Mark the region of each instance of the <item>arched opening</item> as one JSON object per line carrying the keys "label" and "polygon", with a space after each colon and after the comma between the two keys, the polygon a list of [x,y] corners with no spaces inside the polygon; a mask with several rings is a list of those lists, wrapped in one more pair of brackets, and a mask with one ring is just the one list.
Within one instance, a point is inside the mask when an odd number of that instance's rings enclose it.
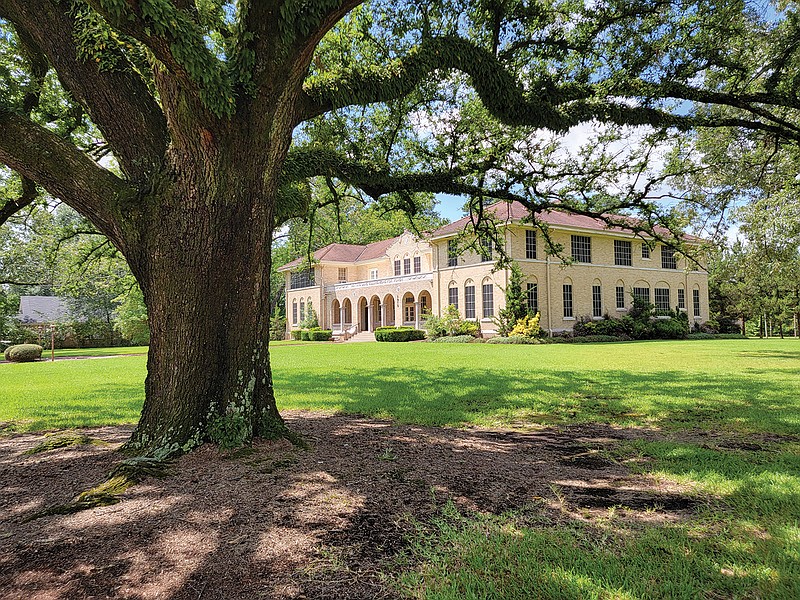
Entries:
{"label": "arched opening", "polygon": [[428,291],[424,290],[419,293],[419,298],[418,296],[420,318],[425,314],[432,311],[432,299],[431,295]]}
{"label": "arched opening", "polygon": [[395,320],[395,302],[394,298],[391,294],[387,294],[383,300],[382,316],[384,317],[383,325],[388,326],[392,326],[396,325]]}
{"label": "arched opening", "polygon": [[345,329],[351,326],[353,321],[352,316],[352,304],[351,299],[347,298],[342,301],[342,305],[344,316],[344,321],[343,325]]}
{"label": "arched opening", "polygon": [[367,331],[368,329],[369,317],[368,313],[369,309],[369,304],[367,298],[362,296],[358,301],[357,305],[358,311],[358,327],[359,331]]}
{"label": "arched opening", "polygon": [[402,303],[403,319],[403,324],[414,326],[416,322],[416,301],[413,293],[409,292],[404,294]]}
{"label": "arched opening", "polygon": [[376,294],[370,299],[368,317],[369,317],[368,322],[369,330],[374,331],[376,327],[380,326],[382,322],[382,311],[380,299]]}
{"label": "arched opening", "polygon": [[338,299],[334,299],[331,305],[332,319],[333,328],[337,330],[341,328],[342,323],[341,318],[341,305]]}

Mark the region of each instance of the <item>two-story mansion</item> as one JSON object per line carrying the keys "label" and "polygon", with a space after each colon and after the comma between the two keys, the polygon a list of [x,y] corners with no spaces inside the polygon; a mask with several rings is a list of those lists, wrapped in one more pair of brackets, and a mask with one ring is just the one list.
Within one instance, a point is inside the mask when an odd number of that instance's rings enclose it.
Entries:
{"label": "two-story mansion", "polygon": [[[421,316],[427,309],[438,315],[450,304],[455,305],[463,317],[479,321],[483,334],[495,333],[494,317],[503,306],[510,273],[508,269],[493,271],[495,264],[491,246],[484,246],[480,254],[468,250],[458,255],[456,238],[469,227],[469,216],[442,227],[421,240],[411,233],[366,245],[331,244],[316,251],[311,266],[301,257],[278,269],[286,274],[286,304],[289,330],[297,328],[312,305],[318,316],[321,327],[339,332],[372,331],[381,325],[421,325]],[[550,237],[572,256],[573,263],[566,267],[559,258],[547,254],[537,229],[520,221],[528,213],[522,205],[499,203],[490,207],[502,222],[506,250],[525,275],[529,306],[541,313],[541,327],[551,333],[571,329],[577,319],[622,315],[631,307],[633,294],[645,297],[661,311],[676,308],[687,311],[691,322],[703,322],[709,319],[707,273],[674,253],[669,247],[640,238],[592,218],[555,211],[539,215],[539,219],[547,223]]]}

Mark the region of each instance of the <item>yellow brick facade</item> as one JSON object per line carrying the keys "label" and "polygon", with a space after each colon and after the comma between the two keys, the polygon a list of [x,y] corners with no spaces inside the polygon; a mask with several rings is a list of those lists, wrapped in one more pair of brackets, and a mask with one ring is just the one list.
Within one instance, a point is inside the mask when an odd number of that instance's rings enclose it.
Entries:
{"label": "yellow brick facade", "polygon": [[[333,262],[322,260],[314,266],[315,276],[314,286],[291,290],[290,272],[286,272],[288,329],[298,328],[301,305],[305,313],[310,302],[318,314],[320,326],[338,331],[346,329],[372,330],[381,325],[420,325],[420,316],[426,309],[440,315],[453,298],[461,315],[479,322],[484,335],[495,334],[494,318],[504,306],[504,293],[510,274],[506,269],[494,271],[495,263],[470,250],[461,253],[452,266],[447,243],[457,237],[453,234],[421,240],[406,232],[390,245],[381,256],[360,262]],[[572,236],[589,238],[590,262],[564,265],[559,257],[547,255],[541,232],[536,231],[536,258],[529,258],[526,243],[526,229],[535,230],[510,223],[504,229],[505,250],[522,269],[526,284],[535,284],[541,327],[552,334],[568,330],[582,319],[622,316],[631,307],[633,288],[647,289],[651,304],[658,300],[673,310],[679,305],[679,289],[691,323],[707,321],[709,317],[707,272],[683,258],[676,256],[676,268],[662,268],[661,243],[648,244],[649,258],[643,256],[643,240],[625,232],[550,226],[551,240],[561,245],[563,255],[571,256]],[[631,266],[616,264],[614,240],[630,244]],[[571,286],[572,312],[565,311],[565,285]],[[396,260],[400,266],[400,275],[396,274]],[[340,282],[340,274],[347,280]]]}

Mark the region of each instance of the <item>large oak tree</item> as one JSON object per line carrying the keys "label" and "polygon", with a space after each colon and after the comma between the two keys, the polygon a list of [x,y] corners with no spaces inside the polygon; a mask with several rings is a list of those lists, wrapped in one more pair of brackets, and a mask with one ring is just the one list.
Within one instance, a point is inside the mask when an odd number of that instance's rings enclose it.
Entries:
{"label": "large oak tree", "polygon": [[[623,126],[649,125],[654,133],[708,126],[745,127],[777,140],[800,141],[797,54],[800,31],[793,8],[761,15],[741,1],[497,0],[363,3],[353,0],[0,0],[0,161],[18,174],[17,192],[0,207],[2,219],[34,201],[41,189],[78,210],[123,253],[143,291],[152,324],[145,406],[129,447],[161,455],[187,450],[208,438],[240,443],[285,432],[273,396],[268,349],[270,249],[273,232],[284,220],[308,211],[310,178],[320,177],[350,185],[377,199],[393,194],[400,205],[414,192],[439,192],[522,201],[535,213],[550,208],[596,215],[627,208],[639,209],[646,218],[634,227],[652,228],[660,214],[645,184],[615,196],[592,184],[610,165],[597,159],[580,174],[571,166],[536,162],[535,131],[562,132],[591,121]],[[436,128],[398,152],[374,153],[363,147],[363,132],[348,140],[343,129],[372,112],[354,112],[354,107],[396,106],[408,115],[456,115],[449,146]],[[555,177],[575,182],[576,193],[542,183]]]}

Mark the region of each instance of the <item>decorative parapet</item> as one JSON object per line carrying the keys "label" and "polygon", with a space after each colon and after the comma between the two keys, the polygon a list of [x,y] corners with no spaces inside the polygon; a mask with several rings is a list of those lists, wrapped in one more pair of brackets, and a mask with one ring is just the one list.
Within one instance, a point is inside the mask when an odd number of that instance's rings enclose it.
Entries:
{"label": "decorative parapet", "polygon": [[420,274],[415,274],[359,281],[353,282],[339,283],[325,286],[325,293],[389,285],[411,283],[409,282],[433,281],[433,273],[422,273]]}

